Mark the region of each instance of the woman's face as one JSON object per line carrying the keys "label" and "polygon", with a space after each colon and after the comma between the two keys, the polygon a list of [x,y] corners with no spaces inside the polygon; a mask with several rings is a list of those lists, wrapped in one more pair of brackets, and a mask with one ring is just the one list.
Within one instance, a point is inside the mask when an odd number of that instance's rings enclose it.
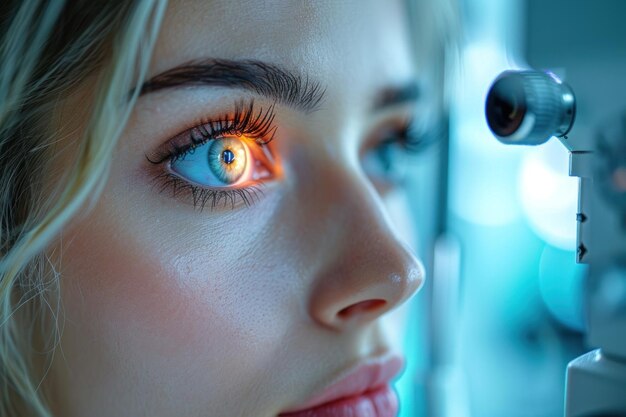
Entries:
{"label": "woman's face", "polygon": [[[393,226],[387,207],[400,189],[389,165],[406,136],[406,123],[415,111],[415,71],[403,0],[284,1],[173,0],[167,10],[152,59],[148,81],[114,153],[109,180],[97,204],[86,217],[76,218],[64,232],[58,269],[61,275],[64,329],[51,374],[57,415],[75,416],[240,416],[271,417],[320,404],[310,399],[355,369],[362,371],[333,392],[338,396],[373,391],[306,416],[395,415],[394,396],[383,387],[399,371],[398,339],[389,336],[400,305],[415,293],[423,279],[423,269]],[[68,132],[85,125],[80,98],[69,98],[63,105],[60,122]]]}

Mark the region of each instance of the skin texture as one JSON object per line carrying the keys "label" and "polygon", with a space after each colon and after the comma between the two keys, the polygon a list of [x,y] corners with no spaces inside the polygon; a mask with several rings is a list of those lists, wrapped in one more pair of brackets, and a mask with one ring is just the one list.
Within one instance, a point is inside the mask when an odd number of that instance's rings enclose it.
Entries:
{"label": "skin texture", "polygon": [[[394,227],[387,206],[399,190],[368,173],[363,157],[380,144],[379,129],[406,117],[412,106],[402,105],[382,111],[372,110],[374,97],[384,89],[416,79],[402,2],[373,0],[335,1],[282,1],[187,0],[170,2],[149,71],[151,76],[191,60],[203,58],[254,59],[273,63],[310,77],[327,89],[318,110],[307,113],[279,104],[275,107],[277,132],[270,146],[280,165],[276,175],[265,182],[262,194],[254,205],[198,210],[189,196],[175,196],[155,185],[154,178],[164,167],[148,163],[145,157],[184,129],[229,111],[235,99],[252,97],[265,109],[273,102],[241,90],[211,87],[190,87],[160,90],[141,97],[115,152],[108,184],[93,210],[70,223],[59,244],[64,330],[47,382],[55,387],[54,410],[60,417],[151,416],[274,416],[309,399],[342,371],[364,359],[401,349],[391,335],[403,311],[397,308],[415,293],[423,281],[423,268]],[[63,102],[58,120],[69,133],[79,130],[88,117],[80,112],[88,84]]]}

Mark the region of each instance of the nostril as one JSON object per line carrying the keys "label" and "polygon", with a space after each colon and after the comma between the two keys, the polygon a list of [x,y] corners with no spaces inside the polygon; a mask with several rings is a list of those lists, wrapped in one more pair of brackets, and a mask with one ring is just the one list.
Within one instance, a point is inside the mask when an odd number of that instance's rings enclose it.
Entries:
{"label": "nostril", "polygon": [[385,300],[379,299],[368,300],[359,302],[351,305],[339,311],[338,316],[343,319],[346,319],[352,316],[376,311],[383,308],[387,303]]}

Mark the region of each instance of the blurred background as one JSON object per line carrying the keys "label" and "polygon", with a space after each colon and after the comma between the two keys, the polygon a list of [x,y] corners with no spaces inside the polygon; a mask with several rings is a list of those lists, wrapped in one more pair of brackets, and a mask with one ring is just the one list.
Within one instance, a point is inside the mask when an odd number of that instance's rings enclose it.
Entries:
{"label": "blurred background", "polygon": [[[453,97],[448,110],[447,140],[424,153],[412,168],[412,178],[422,178],[412,185],[410,205],[417,224],[418,248],[426,262],[429,280],[410,306],[412,317],[405,340],[409,366],[396,386],[401,397],[401,417],[514,417],[519,416],[554,417],[563,415],[565,373],[568,362],[590,349],[584,339],[583,285],[587,266],[575,263],[578,178],[568,177],[568,152],[555,138],[540,147],[514,147],[501,144],[491,135],[484,118],[485,97],[493,79],[506,68],[531,68],[551,70],[573,86],[579,98],[578,119],[571,137],[589,135],[595,121],[606,109],[591,104],[611,96],[611,82],[620,78],[619,68],[624,68],[626,33],[621,21],[626,14],[626,0],[465,0],[460,2],[462,37]],[[436,207],[426,207],[422,201],[437,201]]]}

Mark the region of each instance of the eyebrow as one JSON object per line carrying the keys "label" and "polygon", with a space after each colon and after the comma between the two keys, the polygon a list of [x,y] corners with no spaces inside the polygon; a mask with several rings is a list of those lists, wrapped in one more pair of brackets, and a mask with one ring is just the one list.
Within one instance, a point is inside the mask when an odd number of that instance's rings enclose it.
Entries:
{"label": "eyebrow", "polygon": [[244,60],[240,61],[212,58],[192,61],[165,71],[151,78],[140,87],[140,95],[164,89],[185,86],[202,85],[244,89],[275,100],[283,104],[308,113],[317,110],[325,95],[325,90],[319,82],[313,81],[307,76],[292,72],[277,65],[255,60]]}
{"label": "eyebrow", "polygon": [[380,92],[374,101],[374,110],[381,110],[390,107],[418,101],[420,99],[421,93],[418,83],[415,81],[400,86],[387,88]]}

